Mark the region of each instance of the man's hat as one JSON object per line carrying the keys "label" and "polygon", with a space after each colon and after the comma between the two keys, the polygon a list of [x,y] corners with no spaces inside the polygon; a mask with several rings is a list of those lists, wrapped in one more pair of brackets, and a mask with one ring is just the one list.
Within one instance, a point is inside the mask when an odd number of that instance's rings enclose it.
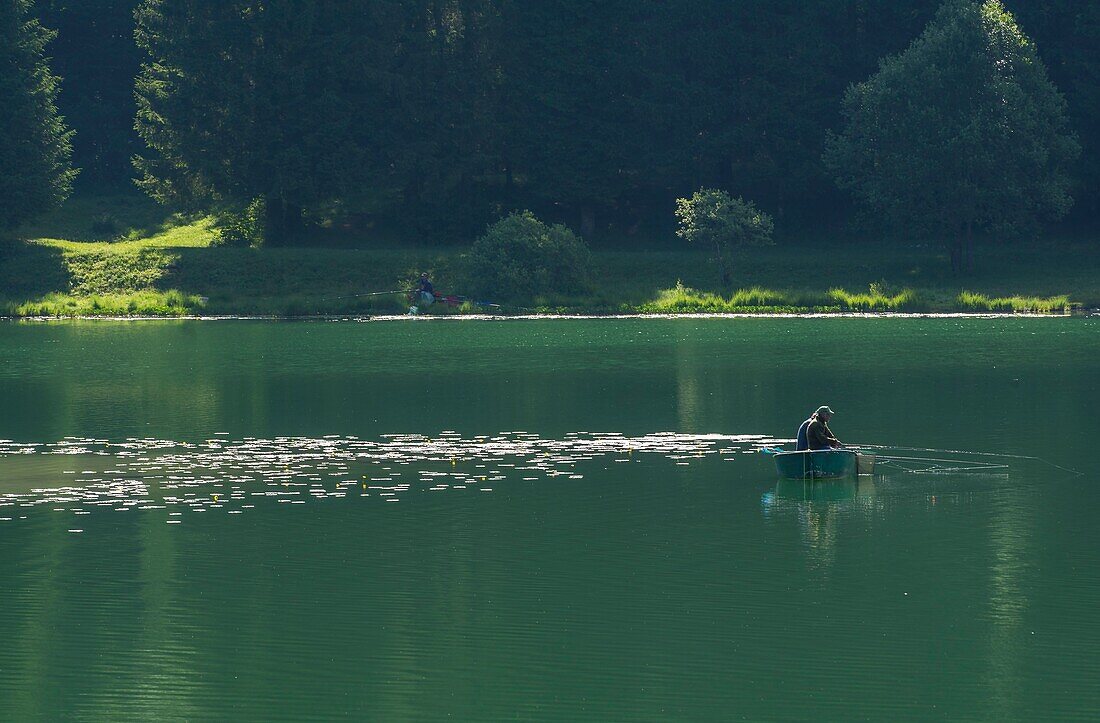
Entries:
{"label": "man's hat", "polygon": [[815,414],[819,415],[823,413],[831,416],[835,414],[829,406],[821,406],[816,410]]}

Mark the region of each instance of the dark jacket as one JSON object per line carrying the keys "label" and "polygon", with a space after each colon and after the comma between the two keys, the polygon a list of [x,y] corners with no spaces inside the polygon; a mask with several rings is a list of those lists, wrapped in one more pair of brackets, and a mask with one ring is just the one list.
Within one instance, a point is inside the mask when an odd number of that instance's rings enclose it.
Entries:
{"label": "dark jacket", "polygon": [[807,431],[807,437],[808,447],[811,451],[816,450],[829,449],[840,444],[839,440],[833,435],[826,422],[815,416],[810,421]]}
{"label": "dark jacket", "polygon": [[808,449],[808,442],[807,431],[810,424],[816,417],[812,417],[804,421],[799,428],[796,437],[796,446],[795,451],[804,451]]}

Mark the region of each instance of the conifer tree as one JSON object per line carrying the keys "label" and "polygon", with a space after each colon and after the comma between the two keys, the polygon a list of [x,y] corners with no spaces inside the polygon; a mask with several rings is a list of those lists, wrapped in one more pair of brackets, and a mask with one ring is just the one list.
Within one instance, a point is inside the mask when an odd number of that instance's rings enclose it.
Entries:
{"label": "conifer tree", "polygon": [[37,13],[43,25],[56,31],[58,37],[50,44],[51,68],[64,79],[57,103],[66,121],[75,131],[73,142],[73,161],[81,170],[78,187],[101,189],[106,185],[132,189],[133,168],[132,159],[138,148],[138,139],[134,129],[134,80],[140,68],[141,54],[134,41],[134,12],[139,0],[37,0]]}
{"label": "conifer tree", "polygon": [[31,3],[27,0],[0,0],[0,228],[10,228],[61,203],[69,195],[75,172],[70,165],[72,132],[67,128],[56,107],[59,79],[52,74],[45,56],[46,46],[54,35],[31,16]]}
{"label": "conifer tree", "polygon": [[339,197],[358,182],[364,167],[360,125],[362,121],[361,68],[355,66],[364,13],[350,4],[304,0],[147,0],[138,10],[137,40],[149,55],[138,81],[138,131],[152,151],[137,161],[142,186],[155,198],[195,205],[212,200],[238,204],[262,197],[266,211],[266,239],[275,244],[293,241],[301,230],[304,210],[310,205]]}

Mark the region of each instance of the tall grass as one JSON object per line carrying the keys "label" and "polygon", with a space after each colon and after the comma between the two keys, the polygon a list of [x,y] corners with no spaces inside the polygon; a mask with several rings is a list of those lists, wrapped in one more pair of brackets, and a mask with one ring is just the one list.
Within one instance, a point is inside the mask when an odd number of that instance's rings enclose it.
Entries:
{"label": "tall grass", "polygon": [[1046,313],[1067,312],[1076,306],[1066,295],[1049,297],[1017,296],[991,298],[983,294],[966,291],[962,291],[956,299],[956,304],[962,309],[969,311],[1031,313]]}
{"label": "tall grass", "polygon": [[123,294],[96,294],[83,296],[58,293],[51,293],[40,299],[20,303],[10,302],[3,305],[4,312],[9,316],[32,317],[76,317],[179,316],[202,313],[205,302],[202,297],[174,290],[164,291],[146,290]]}
{"label": "tall grass", "polygon": [[827,296],[837,305],[846,310],[872,312],[918,312],[928,310],[930,304],[917,292],[910,289],[905,289],[895,294],[884,293],[873,285],[867,293],[851,293],[839,288],[830,289]]}
{"label": "tall grass", "polygon": [[791,296],[787,293],[755,287],[739,290],[727,298],[708,292],[703,292],[684,286],[680,281],[675,287],[659,291],[656,299],[642,304],[635,310],[645,313],[732,313],[762,310],[789,311],[799,311],[799,305],[792,302]]}
{"label": "tall grass", "polygon": [[655,299],[640,306],[638,310],[644,313],[745,313],[758,312],[869,311],[926,311],[930,304],[918,293],[907,288],[893,295],[872,287],[867,293],[852,293],[836,287],[824,293],[780,291],[755,287],[739,290],[727,297],[708,292],[700,292],[678,283],[675,287],[660,291]]}

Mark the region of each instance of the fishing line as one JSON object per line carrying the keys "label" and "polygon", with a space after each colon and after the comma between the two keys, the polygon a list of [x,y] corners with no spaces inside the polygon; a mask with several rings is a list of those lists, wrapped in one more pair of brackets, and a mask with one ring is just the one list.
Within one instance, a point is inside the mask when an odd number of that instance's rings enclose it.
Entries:
{"label": "fishing line", "polygon": [[[1040,457],[1000,453],[978,452],[959,450],[908,447],[884,445],[863,444],[859,446],[871,449],[906,451],[916,452],[943,453],[1009,459],[1029,460],[1042,463],[1059,470],[1077,476],[1084,476],[1083,472],[1062,466]],[[928,461],[936,461],[965,462],[965,460],[941,460],[928,458]],[[917,460],[926,458],[909,458]],[[884,455],[884,460],[890,457]]]}
{"label": "fishing line", "polygon": [[409,292],[403,290],[399,291],[394,291],[372,292],[342,296],[326,297],[319,299],[319,301],[324,301],[345,299],[354,298],[378,296],[397,294],[404,294]]}

